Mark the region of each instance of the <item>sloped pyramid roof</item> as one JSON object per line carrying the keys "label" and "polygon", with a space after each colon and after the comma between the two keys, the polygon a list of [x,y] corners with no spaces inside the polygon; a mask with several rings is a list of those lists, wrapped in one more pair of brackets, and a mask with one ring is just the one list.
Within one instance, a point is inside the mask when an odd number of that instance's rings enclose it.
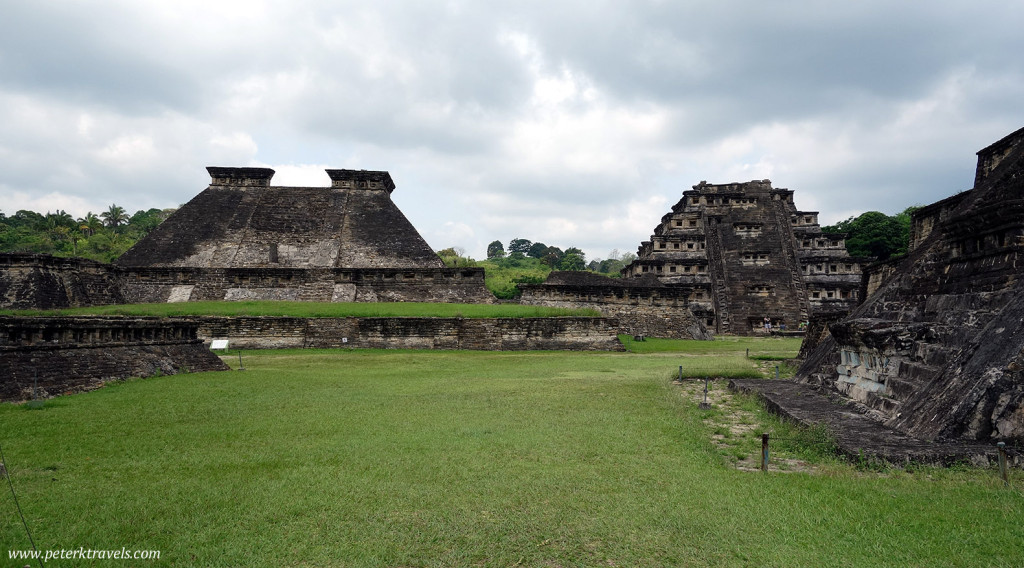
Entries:
{"label": "sloped pyramid roof", "polygon": [[331,187],[286,187],[269,185],[275,170],[264,168],[207,167],[213,181],[210,186],[182,207],[117,260],[117,265],[129,267],[290,268],[442,268],[443,263],[389,197],[395,186],[388,172],[359,170],[326,170],[332,181]]}

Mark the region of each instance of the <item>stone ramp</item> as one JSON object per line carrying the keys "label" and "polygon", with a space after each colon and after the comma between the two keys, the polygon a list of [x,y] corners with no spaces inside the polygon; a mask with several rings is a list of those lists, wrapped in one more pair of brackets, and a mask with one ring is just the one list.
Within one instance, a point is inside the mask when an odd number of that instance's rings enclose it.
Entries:
{"label": "stone ramp", "polygon": [[[787,380],[747,379],[732,379],[728,387],[734,391],[755,394],[763,400],[770,411],[805,425],[822,425],[830,431],[836,440],[841,453],[852,459],[877,458],[896,464],[919,463],[947,465],[966,462],[980,466],[996,464],[997,450],[995,444],[974,444],[958,442],[933,442],[917,439],[889,428],[859,412],[852,402],[836,393],[821,391],[812,386]],[[1008,447],[1008,461],[1017,467],[1024,466],[1024,460],[1018,451]]]}

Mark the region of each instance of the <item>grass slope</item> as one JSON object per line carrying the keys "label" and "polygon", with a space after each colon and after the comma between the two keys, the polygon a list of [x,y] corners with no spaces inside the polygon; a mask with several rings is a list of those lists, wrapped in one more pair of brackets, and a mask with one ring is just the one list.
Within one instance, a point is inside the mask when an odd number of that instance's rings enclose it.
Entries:
{"label": "grass slope", "polygon": [[[819,475],[743,473],[732,468],[711,442],[706,416],[670,382],[682,364],[686,374],[706,372],[713,360],[770,342],[706,342],[704,356],[682,353],[634,353],[339,351],[254,352],[245,356],[246,371],[169,376],[117,383],[97,391],[51,400],[42,411],[0,404],[0,439],[34,538],[41,548],[161,549],[161,560],[143,565],[206,566],[658,566],[687,565],[856,566],[1014,565],[1024,558],[1024,500],[1019,490],[1005,490],[993,470],[926,470],[880,476],[836,463]],[[29,546],[8,491],[0,497],[0,549],[23,549]]]}
{"label": "grass slope", "polygon": [[453,303],[383,302],[321,303],[313,302],[266,301],[200,301],[196,302],[113,305],[53,310],[0,310],[0,315],[99,315],[170,316],[204,315],[219,316],[282,316],[305,317],[425,317],[512,318],[571,316],[600,316],[596,310],[554,308],[513,304],[457,304]]}

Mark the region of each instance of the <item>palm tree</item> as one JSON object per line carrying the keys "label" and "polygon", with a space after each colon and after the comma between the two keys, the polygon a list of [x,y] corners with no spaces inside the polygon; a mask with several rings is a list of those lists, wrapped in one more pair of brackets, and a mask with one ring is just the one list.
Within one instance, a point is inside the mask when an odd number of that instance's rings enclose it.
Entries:
{"label": "palm tree", "polygon": [[125,222],[129,219],[124,209],[116,204],[112,204],[108,209],[108,210],[100,214],[100,216],[108,226],[115,229]]}
{"label": "palm tree", "polygon": [[45,218],[48,228],[63,227],[70,228],[74,226],[75,221],[73,217],[64,210],[59,210],[55,213],[47,213]]}
{"label": "palm tree", "polygon": [[102,223],[99,217],[90,211],[86,216],[78,220],[79,228],[84,235],[91,236],[93,235],[102,228]]}

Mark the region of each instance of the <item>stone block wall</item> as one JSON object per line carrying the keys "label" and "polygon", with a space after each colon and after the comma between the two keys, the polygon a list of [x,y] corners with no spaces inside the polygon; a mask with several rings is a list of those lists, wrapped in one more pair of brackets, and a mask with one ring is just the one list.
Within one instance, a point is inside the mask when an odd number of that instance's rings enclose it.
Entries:
{"label": "stone block wall", "polygon": [[278,300],[332,302],[432,302],[493,303],[495,298],[484,286],[484,269],[478,268],[372,269],[226,268],[132,267],[120,269],[125,300],[129,303],[213,300]]}
{"label": "stone block wall", "polygon": [[49,309],[119,303],[123,302],[119,281],[111,266],[89,260],[76,258],[64,258],[35,254],[6,253],[0,255],[0,309]]}
{"label": "stone block wall", "polygon": [[226,370],[227,366],[205,347],[197,335],[197,325],[193,322],[155,318],[52,317],[0,317],[0,401],[16,401],[32,399],[35,391],[42,398],[99,388],[107,381],[132,377],[144,377],[160,374],[174,374],[183,370],[190,372]]}
{"label": "stone block wall", "polygon": [[655,278],[616,279],[580,272],[553,272],[544,284],[519,284],[522,294],[519,302],[529,305],[576,309],[595,309],[605,316],[615,318],[619,323],[618,333],[668,338],[709,340],[713,338],[703,323],[704,306],[691,301],[693,288],[685,286],[666,286]]}
{"label": "stone block wall", "polygon": [[613,318],[562,317],[546,318],[307,318],[282,317],[195,317],[186,319],[197,324],[199,337],[208,342],[214,339],[228,339],[230,348],[256,349],[279,348],[355,348],[399,349],[535,350],[585,350],[618,351],[624,349],[617,339],[618,321]]}
{"label": "stone block wall", "polygon": [[142,267],[118,267],[82,259],[72,259],[30,254],[0,254],[0,309],[48,309],[124,303],[153,303],[210,300],[277,300],[335,302],[426,302],[493,303],[495,299],[485,286],[483,268],[459,268],[359,269]]}

